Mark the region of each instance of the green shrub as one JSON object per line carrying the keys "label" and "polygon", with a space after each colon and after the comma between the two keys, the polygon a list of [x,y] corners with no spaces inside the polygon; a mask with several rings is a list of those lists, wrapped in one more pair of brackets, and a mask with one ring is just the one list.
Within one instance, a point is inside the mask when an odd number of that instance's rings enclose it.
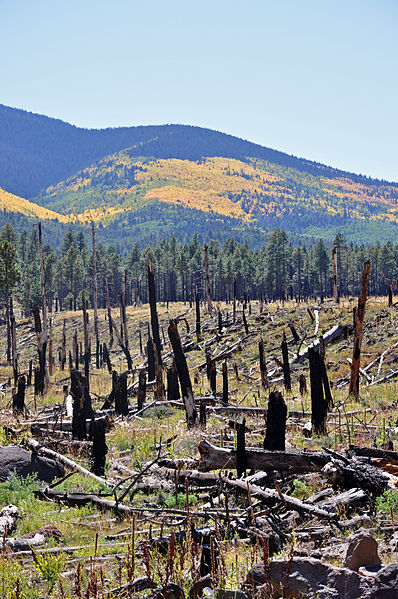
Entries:
{"label": "green shrub", "polygon": [[385,491],[381,496],[377,497],[375,502],[376,506],[376,511],[390,512],[391,507],[394,513],[398,513],[398,491],[391,489]]}

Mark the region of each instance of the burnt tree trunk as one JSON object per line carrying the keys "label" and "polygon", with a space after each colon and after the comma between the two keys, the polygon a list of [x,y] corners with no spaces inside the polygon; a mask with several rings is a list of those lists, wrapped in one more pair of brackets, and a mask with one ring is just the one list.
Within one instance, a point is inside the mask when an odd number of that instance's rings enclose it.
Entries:
{"label": "burnt tree trunk", "polygon": [[201,338],[201,322],[200,305],[200,301],[199,296],[197,292],[195,292],[195,297],[196,317],[196,330],[197,340],[199,341]]}
{"label": "burnt tree trunk", "polygon": [[123,373],[119,375],[114,371],[116,381],[115,398],[115,411],[118,415],[127,416],[129,412],[129,407],[127,393],[127,373]]}
{"label": "burnt tree trunk", "polygon": [[268,388],[268,380],[266,363],[264,351],[264,343],[262,339],[259,342],[259,355],[260,369],[261,381],[263,388]]}
{"label": "burnt tree trunk", "polygon": [[324,396],[322,368],[322,358],[319,352],[312,347],[309,347],[308,352],[310,371],[311,404],[312,416],[312,423],[315,433],[321,435],[326,434],[327,408],[327,402]]}
{"label": "burnt tree trunk", "polygon": [[82,295],[82,301],[83,321],[84,343],[84,371],[88,386],[89,386],[90,366],[89,338],[88,331],[88,316],[86,306],[85,292],[83,290]]}
{"label": "burnt tree trunk", "polygon": [[366,261],[364,264],[362,275],[360,295],[358,301],[358,307],[356,313],[356,324],[354,334],[354,341],[351,370],[351,377],[349,389],[349,394],[358,397],[359,393],[359,378],[360,360],[362,340],[363,330],[363,323],[364,319],[370,270],[370,261]]}
{"label": "burnt tree trunk", "polygon": [[139,383],[137,395],[137,407],[138,411],[141,411],[144,405],[145,400],[146,396],[146,371],[143,369],[139,371]]}
{"label": "burnt tree trunk", "polygon": [[170,401],[175,401],[179,400],[181,396],[179,387],[178,376],[175,360],[174,359],[171,365],[167,371],[167,399]]}
{"label": "burnt tree trunk", "polygon": [[291,378],[289,361],[288,354],[288,349],[285,332],[283,334],[283,339],[281,347],[282,349],[283,364],[284,384],[286,391],[291,391]]}
{"label": "burnt tree trunk", "polygon": [[33,315],[38,347],[38,366],[35,371],[35,394],[39,394],[43,395],[46,389],[46,360],[47,338],[42,329],[39,307],[35,303],[32,308]]}
{"label": "burnt tree trunk", "polygon": [[277,391],[270,393],[268,402],[267,421],[266,434],[263,446],[265,450],[276,450],[285,451],[285,436],[287,412],[287,407],[281,393]]}
{"label": "burnt tree trunk", "polygon": [[168,333],[173,350],[179,379],[186,413],[187,424],[190,427],[195,425],[197,415],[195,405],[190,377],[186,358],[182,348],[180,337],[178,331],[176,320],[171,320],[168,329]]}
{"label": "burnt tree trunk", "polygon": [[105,284],[105,292],[107,311],[108,319],[109,331],[110,339],[109,344],[111,350],[114,341],[113,334],[113,325],[111,309],[109,296],[109,292],[107,280],[106,279],[104,280]]}
{"label": "burnt tree trunk", "polygon": [[43,328],[40,335],[42,339],[42,347],[44,348],[43,357],[43,362],[41,366],[43,370],[44,378],[44,388],[43,392],[46,392],[49,385],[49,377],[47,369],[46,356],[46,351],[48,339],[47,316],[47,308],[45,286],[44,258],[43,250],[42,237],[42,232],[41,223],[38,223],[39,249],[40,256],[41,274],[41,282],[42,304],[42,308]]}
{"label": "burnt tree trunk", "polygon": [[155,363],[154,344],[153,340],[151,336],[148,337],[147,346],[147,352],[148,374],[148,381],[154,381],[155,379]]}
{"label": "burnt tree trunk", "polygon": [[225,360],[222,364],[223,389],[222,394],[222,399],[223,403],[227,405],[229,402],[229,395],[228,374],[227,363]]}
{"label": "burnt tree trunk", "polygon": [[208,251],[208,247],[206,243],[204,247],[205,261],[204,259],[205,265],[204,263],[205,269],[205,277],[206,295],[207,305],[209,314],[212,310],[212,303],[210,289],[209,263]]}
{"label": "burnt tree trunk", "polygon": [[25,406],[25,395],[26,381],[25,376],[21,376],[18,380],[17,391],[13,397],[13,411],[17,413],[23,413]]}
{"label": "burnt tree trunk", "polygon": [[237,477],[239,478],[246,475],[246,461],[245,438],[245,429],[246,431],[245,422],[245,417],[241,423],[237,428],[237,449],[236,453],[237,473]]}
{"label": "burnt tree trunk", "polygon": [[92,419],[90,425],[90,436],[93,443],[91,457],[92,464],[91,471],[98,476],[104,476],[105,472],[106,457],[108,450],[106,443],[106,419],[97,419],[99,420]]}
{"label": "burnt tree trunk", "polygon": [[112,366],[108,349],[106,343],[103,343],[103,359],[105,362],[107,366],[109,374],[112,374]]}
{"label": "burnt tree trunk", "polygon": [[98,292],[97,269],[96,242],[95,235],[95,230],[94,223],[92,220],[91,224],[92,238],[92,248],[93,270],[93,299],[94,321],[94,332],[96,344],[96,368],[99,369],[99,341],[98,318]]}
{"label": "burnt tree trunk", "polygon": [[162,365],[161,348],[161,343],[159,327],[159,323],[156,304],[156,297],[154,275],[152,260],[148,259],[148,290],[150,307],[151,319],[152,336],[157,348],[159,364]]}
{"label": "burnt tree trunk", "polygon": [[62,372],[63,371],[65,367],[66,361],[66,322],[64,318],[63,325],[62,336],[61,357],[60,364]]}
{"label": "burnt tree trunk", "polygon": [[11,338],[12,362],[14,381],[14,385],[17,385],[18,377],[18,363],[17,346],[16,325],[15,314],[14,316],[12,298],[10,294],[10,320]]}
{"label": "burnt tree trunk", "polygon": [[340,298],[340,294],[338,286],[338,255],[337,251],[338,249],[336,245],[333,245],[332,252],[333,274],[333,298],[337,304],[338,303],[339,303]]}
{"label": "burnt tree trunk", "polygon": [[75,369],[71,371],[71,387],[70,392],[73,399],[72,433],[74,439],[82,440],[86,439],[87,435],[86,420],[94,418],[94,413],[91,404],[91,400],[88,387],[87,380],[79,371]]}

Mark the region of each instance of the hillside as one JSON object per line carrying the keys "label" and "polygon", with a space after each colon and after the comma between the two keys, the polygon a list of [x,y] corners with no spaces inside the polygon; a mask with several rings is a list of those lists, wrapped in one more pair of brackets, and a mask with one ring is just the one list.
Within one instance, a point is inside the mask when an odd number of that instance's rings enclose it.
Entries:
{"label": "hillside", "polygon": [[[138,126],[92,130],[79,128],[59,120],[0,105],[0,187],[16,194],[30,199],[44,189],[71,176],[78,171],[107,156],[129,147],[131,156],[149,156],[157,158],[175,158],[193,160],[198,160],[205,156],[209,157],[220,156],[241,159],[250,156],[284,166],[296,168],[304,172],[332,177],[343,175],[342,171],[330,168],[320,164],[299,158],[222,133],[205,128],[181,125]],[[366,182],[368,178],[355,175],[350,175],[356,180]]]}
{"label": "hillside", "polygon": [[231,236],[254,247],[263,243],[269,231],[279,226],[295,236],[307,239],[322,238],[330,240],[341,230],[349,241],[369,244],[377,241],[396,240],[398,185],[351,174],[267,148],[213,130],[181,125],[144,126],[97,130],[82,129],[57,120],[0,105],[0,187],[10,193],[0,214],[0,224],[9,221],[19,228],[28,224],[31,217],[49,219],[51,231],[70,225],[78,227],[93,219],[99,223],[99,240],[114,243],[126,252],[137,240],[141,246],[174,234],[183,241],[188,241],[196,233],[202,241],[214,238],[223,241]]}
{"label": "hillside", "polygon": [[373,182],[361,183],[346,176],[316,176],[300,170],[253,158],[242,160],[220,157],[205,158],[198,160],[136,158],[131,150],[127,149],[103,160],[49,189],[35,201],[54,211],[68,215],[72,221],[83,223],[92,219],[101,223],[110,232],[118,229],[117,239],[137,236],[137,227],[141,227],[145,213],[146,235],[153,229],[167,235],[177,231],[182,235],[189,235],[200,220],[203,225],[210,220],[210,229],[218,223],[242,239],[252,234],[256,240],[256,230],[264,233],[278,226],[300,236],[333,238],[339,229],[344,231],[349,239],[360,241],[365,230],[367,243],[382,238],[394,237],[396,233],[398,188],[394,185]]}

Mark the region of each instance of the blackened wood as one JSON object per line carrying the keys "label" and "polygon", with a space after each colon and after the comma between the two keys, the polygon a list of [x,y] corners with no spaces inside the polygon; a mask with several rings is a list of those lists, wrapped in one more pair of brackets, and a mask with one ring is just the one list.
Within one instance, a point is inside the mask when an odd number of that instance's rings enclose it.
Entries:
{"label": "blackened wood", "polygon": [[312,419],[312,423],[315,433],[322,435],[326,433],[327,405],[324,394],[322,375],[322,358],[319,352],[312,347],[310,347],[308,353],[310,372],[311,403]]}
{"label": "blackened wood", "polygon": [[302,372],[299,377],[299,387],[300,395],[302,396],[307,393],[307,389],[306,378],[304,374]]}
{"label": "blackened wood", "polygon": [[266,363],[264,349],[264,343],[262,339],[259,342],[259,355],[260,369],[261,381],[263,388],[267,388],[268,386],[268,380]]}
{"label": "blackened wood", "polygon": [[267,421],[266,434],[263,445],[264,449],[273,451],[276,450],[285,451],[285,436],[287,412],[287,407],[281,393],[277,391],[270,393],[268,404]]}
{"label": "blackened wood", "polygon": [[92,408],[87,381],[80,371],[75,369],[71,371],[71,390],[70,390],[73,400],[72,433],[72,438],[81,440],[86,439],[87,434],[86,421],[94,417],[94,413]]}
{"label": "blackened wood", "polygon": [[109,332],[110,338],[109,345],[111,349],[114,341],[113,334],[113,325],[111,309],[109,296],[109,292],[107,280],[106,279],[104,280],[105,284],[105,293],[107,310],[108,320]]}
{"label": "blackened wood", "polygon": [[151,258],[148,261],[148,291],[150,307],[152,335],[158,351],[158,357],[160,366],[162,364],[161,349],[161,344],[159,327],[159,323],[157,311],[155,286],[153,264]]}
{"label": "blackened wood", "polygon": [[283,332],[283,339],[281,347],[282,348],[283,366],[284,380],[284,384],[286,391],[291,391],[291,380],[289,360],[288,353],[288,349],[287,345],[285,332]]}
{"label": "blackened wood", "polygon": [[188,426],[192,426],[195,424],[197,415],[193,395],[191,382],[187,362],[182,347],[177,325],[177,321],[173,319],[170,322],[168,329],[168,333],[173,350],[182,393],[186,414],[187,422]]}
{"label": "blackened wood", "polygon": [[30,360],[29,363],[28,375],[27,380],[27,386],[30,386],[32,383],[32,378],[33,364],[33,360]]}
{"label": "blackened wood", "polygon": [[[128,355],[125,350],[126,356],[130,355],[129,348],[129,340],[127,322],[125,295],[122,290],[119,295],[120,302],[121,314],[122,325],[121,327],[123,332],[122,339],[125,347],[128,353]],[[131,358],[127,358],[128,364],[128,369],[131,370],[132,368],[132,362]]]}
{"label": "blackened wood", "polygon": [[66,322],[64,318],[63,323],[62,337],[61,354],[60,364],[62,372],[64,370],[66,362]]}
{"label": "blackened wood", "polygon": [[364,264],[362,275],[360,295],[358,301],[358,306],[356,316],[356,324],[354,334],[354,342],[351,369],[351,376],[349,390],[350,394],[358,398],[359,392],[359,378],[360,360],[362,340],[363,330],[363,323],[364,319],[370,270],[370,261],[366,261]]}
{"label": "blackened wood", "polygon": [[180,393],[177,370],[175,360],[173,360],[172,364],[167,370],[167,399],[170,401],[176,401],[181,398]]}
{"label": "blackened wood", "polygon": [[164,400],[165,392],[163,381],[163,369],[160,363],[159,359],[158,350],[156,345],[154,342],[153,347],[155,359],[155,369],[156,391],[156,400],[160,401]]}
{"label": "blackened wood", "polygon": [[147,351],[148,373],[148,381],[151,381],[155,380],[155,363],[154,344],[153,340],[151,336],[148,337],[147,346]]}
{"label": "blackened wood", "polygon": [[288,325],[290,326],[289,327],[293,336],[294,342],[297,343],[301,340],[300,339],[298,334],[296,330],[294,325],[292,323]]}
{"label": "blackened wood", "polygon": [[90,425],[90,436],[93,442],[91,456],[92,464],[91,471],[98,476],[104,476],[105,472],[106,457],[108,450],[106,443],[106,419],[92,419]]}
{"label": "blackened wood", "polygon": [[[330,455],[323,451],[303,452],[277,452],[246,448],[246,469],[270,471],[270,470],[287,471],[291,471],[296,474],[310,472],[319,472],[326,464],[330,462]],[[237,469],[237,451],[232,449],[228,449],[215,446],[211,444],[206,440],[202,440],[197,447],[200,453],[199,470],[204,471],[223,469]]]}
{"label": "blackened wood", "polygon": [[216,379],[217,375],[216,368],[216,364],[214,360],[212,360],[209,352],[207,352],[206,355],[206,368],[207,376],[210,386],[211,391],[215,397],[216,394]]}
{"label": "blackened wood", "polygon": [[333,297],[336,303],[339,303],[340,298],[340,294],[338,286],[338,247],[335,245],[333,245],[332,252],[333,275]]}
{"label": "blackened wood", "polygon": [[229,393],[228,378],[228,374],[227,363],[225,360],[222,364],[223,387],[222,396],[223,403],[227,405],[229,402]]}
{"label": "blackened wood", "polygon": [[82,295],[82,302],[83,322],[84,344],[84,366],[85,376],[89,386],[90,366],[90,357],[89,346],[88,323],[88,316],[86,306],[85,292],[83,290]]}
{"label": "blackened wood", "polygon": [[387,287],[388,297],[388,307],[391,307],[393,302],[393,297],[392,288],[391,284],[388,283]]}
{"label": "blackened wood", "polygon": [[208,251],[208,247],[205,243],[204,249],[204,253],[205,259],[204,257],[205,277],[206,296],[208,312],[212,312],[212,303],[210,289],[209,263]]}
{"label": "blackened wood", "polygon": [[38,348],[38,356],[39,360],[38,367],[39,371],[35,375],[35,394],[44,394],[46,387],[46,360],[47,338],[42,329],[39,307],[35,302],[32,308],[34,318],[35,330],[37,338]]}
{"label": "blackened wood", "polygon": [[24,400],[25,402],[25,393],[26,381],[25,376],[21,376],[18,380],[17,387],[17,391],[13,397],[13,411],[18,413],[22,413],[25,408]]}
{"label": "blackened wood", "polygon": [[249,330],[247,321],[245,312],[245,308],[243,307],[242,316],[243,318],[243,322],[245,330],[246,335],[250,334],[249,333]]}
{"label": "blackened wood", "polygon": [[237,287],[237,283],[236,279],[234,279],[233,286],[233,323],[235,323],[236,317],[236,297]]}
{"label": "blackened wood", "polygon": [[197,292],[195,292],[195,299],[196,319],[196,331],[197,339],[200,340],[201,336],[201,322],[200,305],[200,301],[199,296]]}
{"label": "blackened wood", "polygon": [[112,374],[112,366],[108,349],[106,343],[103,343],[103,359],[105,362],[107,366],[109,374]]}
{"label": "blackened wood", "polygon": [[10,320],[11,338],[12,362],[14,381],[14,385],[17,385],[18,377],[18,362],[17,347],[16,324],[13,308],[12,296],[10,294]]}
{"label": "blackened wood", "polygon": [[117,376],[117,389],[115,395],[115,412],[120,415],[127,416],[129,412],[129,407],[127,393],[127,373],[123,373]]}
{"label": "blackened wood", "polygon": [[69,370],[71,371],[73,368],[73,359],[71,350],[69,350]]}
{"label": "blackened wood", "polygon": [[222,315],[220,309],[218,312],[218,331],[220,335],[222,332],[223,323],[222,320]]}
{"label": "blackened wood", "polygon": [[96,344],[96,368],[99,369],[99,341],[98,318],[98,292],[97,269],[96,240],[94,223],[92,220],[91,224],[92,240],[92,250],[93,272],[93,299],[94,321],[94,332]]}
{"label": "blackened wood", "polygon": [[237,440],[236,461],[237,475],[239,479],[242,475],[246,476],[246,460],[245,437],[245,418],[244,418],[241,426],[237,430]]}
{"label": "blackened wood", "polygon": [[48,339],[47,316],[47,309],[45,285],[44,257],[42,239],[42,230],[41,223],[38,223],[39,251],[40,256],[41,278],[42,309],[43,328],[40,334],[41,340],[41,344],[43,349],[42,362],[40,366],[44,373],[44,387],[43,394],[47,391],[49,384],[49,378],[47,369],[46,354]]}
{"label": "blackened wood", "polygon": [[206,403],[202,398],[200,401],[200,408],[199,419],[199,423],[202,428],[206,428]]}
{"label": "blackened wood", "polygon": [[142,336],[141,330],[139,330],[139,341],[140,355],[143,355],[143,351]]}
{"label": "blackened wood", "polygon": [[77,370],[79,369],[79,348],[77,334],[77,330],[75,330],[73,337],[73,357],[76,371]]}
{"label": "blackened wood", "polygon": [[145,400],[146,396],[146,372],[143,368],[139,372],[139,382],[137,396],[137,405],[138,411],[141,411],[144,405]]}

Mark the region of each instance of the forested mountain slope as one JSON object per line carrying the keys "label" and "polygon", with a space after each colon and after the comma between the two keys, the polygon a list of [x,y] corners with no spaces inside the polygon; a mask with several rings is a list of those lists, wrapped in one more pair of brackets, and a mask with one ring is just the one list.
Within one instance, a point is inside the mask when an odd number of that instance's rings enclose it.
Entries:
{"label": "forested mountain slope", "polygon": [[366,244],[396,238],[398,221],[398,185],[344,172],[273,150],[213,130],[181,125],[144,126],[97,130],[82,129],[57,120],[0,105],[0,187],[10,193],[5,203],[0,200],[0,224],[10,221],[19,228],[30,223],[32,218],[48,219],[54,233],[69,225],[78,228],[93,220],[98,222],[100,240],[115,243],[125,252],[137,241],[141,245],[154,243],[173,234],[183,241],[189,241],[196,232],[202,241],[232,237],[256,247],[265,242],[268,232],[279,226],[297,237],[333,239],[338,231],[343,232],[348,240]]}
{"label": "forested mountain slope", "polygon": [[[205,156],[209,157],[220,156],[240,159],[250,156],[317,175],[338,176],[343,172],[306,160],[302,159],[225,134],[205,128],[181,125],[137,126],[91,130],[76,127],[60,120],[0,105],[0,187],[23,197],[30,198],[36,195],[42,190],[64,179],[104,157],[130,147],[131,156],[149,156],[157,158],[173,158],[197,160]],[[353,174],[355,181],[367,179]]]}

